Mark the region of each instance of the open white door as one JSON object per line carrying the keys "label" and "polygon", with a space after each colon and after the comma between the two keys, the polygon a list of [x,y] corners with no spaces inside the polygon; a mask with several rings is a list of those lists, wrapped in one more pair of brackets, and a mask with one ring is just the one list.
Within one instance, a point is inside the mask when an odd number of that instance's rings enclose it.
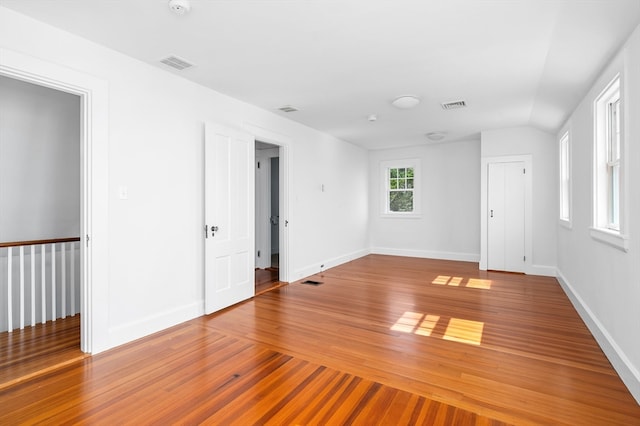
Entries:
{"label": "open white door", "polygon": [[255,154],[253,136],[243,132],[208,123],[205,128],[205,313],[209,314],[252,297],[255,291],[254,280],[254,202],[254,158]]}

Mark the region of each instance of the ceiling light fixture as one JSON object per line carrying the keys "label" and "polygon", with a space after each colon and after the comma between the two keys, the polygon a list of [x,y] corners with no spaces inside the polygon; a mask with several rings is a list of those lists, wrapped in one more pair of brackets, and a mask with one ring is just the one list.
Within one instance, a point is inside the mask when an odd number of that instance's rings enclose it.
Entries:
{"label": "ceiling light fixture", "polygon": [[421,100],[417,97],[412,95],[404,95],[406,96],[401,96],[392,101],[392,105],[400,109],[409,109],[413,108],[419,104]]}
{"label": "ceiling light fixture", "polygon": [[377,121],[377,115],[375,114],[370,114],[367,118],[369,122],[373,122]]}
{"label": "ceiling light fixture", "polygon": [[440,141],[446,137],[446,133],[445,132],[441,132],[435,131],[437,132],[431,132],[426,134],[426,136],[429,140],[434,141]]}
{"label": "ceiling light fixture", "polygon": [[177,15],[183,15],[189,12],[191,8],[191,6],[189,0],[169,0],[169,7],[171,11]]}

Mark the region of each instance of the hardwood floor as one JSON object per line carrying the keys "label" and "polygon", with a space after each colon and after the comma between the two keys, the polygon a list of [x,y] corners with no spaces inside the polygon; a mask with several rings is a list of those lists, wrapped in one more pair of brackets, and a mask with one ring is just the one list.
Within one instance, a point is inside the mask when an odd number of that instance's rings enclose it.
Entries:
{"label": "hardwood floor", "polygon": [[76,361],[88,356],[80,351],[80,315],[64,318],[31,327],[26,327],[22,330],[15,330],[10,333],[6,332],[0,333],[0,390],[20,382]]}
{"label": "hardwood floor", "polygon": [[322,285],[290,284],[218,313],[192,320],[154,335],[0,390],[0,424],[33,423],[135,424],[421,424],[432,425],[501,424],[640,425],[640,408],[622,383],[554,278],[477,271],[477,264],[371,255],[312,277]]}
{"label": "hardwood floor", "polygon": [[276,268],[269,268],[265,269],[255,269],[255,295],[259,295],[265,292],[269,291],[287,284],[279,281],[279,270]]}

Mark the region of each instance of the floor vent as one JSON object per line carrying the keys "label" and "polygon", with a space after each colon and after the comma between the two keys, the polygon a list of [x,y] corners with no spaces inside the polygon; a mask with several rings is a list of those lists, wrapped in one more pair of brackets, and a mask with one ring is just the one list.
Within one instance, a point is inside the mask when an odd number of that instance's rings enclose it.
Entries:
{"label": "floor vent", "polygon": [[305,284],[317,286],[323,284],[322,282],[310,280],[305,280],[307,281],[303,281],[302,284]]}
{"label": "floor vent", "polygon": [[442,108],[446,110],[466,107],[466,102],[463,100],[459,100],[455,101],[447,102],[441,104]]}
{"label": "floor vent", "polygon": [[184,69],[192,67],[194,65],[187,61],[176,56],[170,56],[159,61],[164,64],[177,70],[184,70]]}

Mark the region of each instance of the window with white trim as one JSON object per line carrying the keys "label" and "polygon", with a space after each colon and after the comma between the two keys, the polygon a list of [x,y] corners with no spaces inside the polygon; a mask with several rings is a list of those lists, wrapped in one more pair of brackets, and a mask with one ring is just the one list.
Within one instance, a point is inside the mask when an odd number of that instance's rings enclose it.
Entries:
{"label": "window with white trim", "polygon": [[569,132],[567,132],[560,138],[559,147],[559,173],[560,213],[559,211],[560,220],[570,225],[571,217],[571,180],[570,157],[570,145]]}
{"label": "window with white trim", "polygon": [[403,217],[419,215],[420,210],[419,183],[418,179],[420,171],[419,169],[420,163],[419,159],[412,159],[408,160],[387,161],[381,162],[382,194],[382,215]]}
{"label": "window with white trim", "polygon": [[624,200],[622,176],[624,160],[623,107],[620,75],[613,79],[596,99],[594,107],[595,115],[594,196],[594,219],[592,236],[619,247],[628,249],[628,241],[624,232]]}

